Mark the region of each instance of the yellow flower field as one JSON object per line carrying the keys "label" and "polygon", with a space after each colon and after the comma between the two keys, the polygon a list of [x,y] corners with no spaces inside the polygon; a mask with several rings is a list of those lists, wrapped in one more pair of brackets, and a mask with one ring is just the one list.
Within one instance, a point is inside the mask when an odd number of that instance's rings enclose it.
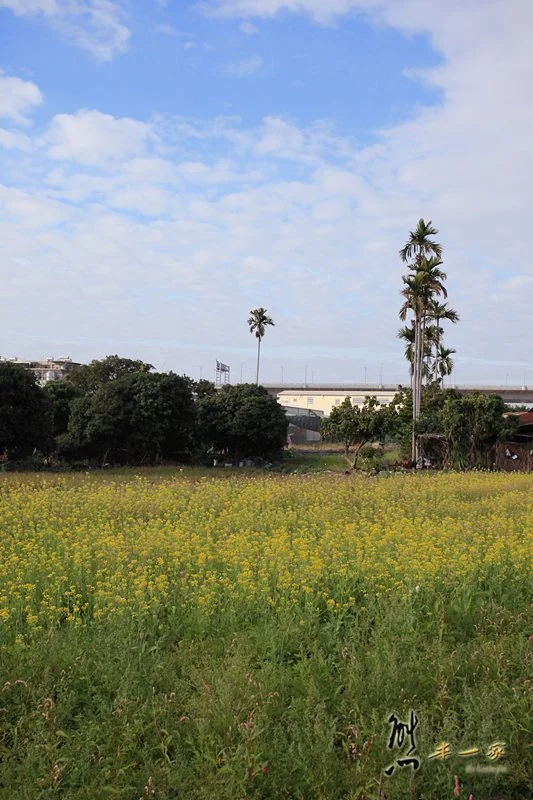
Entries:
{"label": "yellow flower field", "polygon": [[[0,797],[83,799],[94,798],[185,800],[363,800],[452,797],[457,775],[462,797],[530,800],[531,621],[533,502],[533,476],[487,473],[390,475],[373,478],[322,473],[310,476],[217,471],[149,469],[109,473],[0,475]],[[390,779],[384,771],[402,755],[387,748],[391,713],[406,721],[416,711],[418,771],[398,768]],[[479,748],[473,767],[486,768],[485,754],[494,742],[505,742],[504,773],[469,774],[457,752]],[[452,755],[442,762],[429,757],[444,742]]]}
{"label": "yellow flower field", "polygon": [[196,607],[208,615],[213,609],[257,605],[283,606],[319,596],[330,609],[345,608],[354,602],[351,590],[362,581],[378,592],[408,593],[464,580],[482,580],[490,571],[510,580],[526,575],[532,568],[533,486],[532,476],[474,473],[394,476],[374,479],[337,476],[226,476],[191,480],[187,474],[172,478],[110,475],[38,476],[3,475],[0,479],[0,622],[19,636],[59,623],[83,625],[86,620],[111,617],[124,611],[141,615],[163,605],[171,609]]}

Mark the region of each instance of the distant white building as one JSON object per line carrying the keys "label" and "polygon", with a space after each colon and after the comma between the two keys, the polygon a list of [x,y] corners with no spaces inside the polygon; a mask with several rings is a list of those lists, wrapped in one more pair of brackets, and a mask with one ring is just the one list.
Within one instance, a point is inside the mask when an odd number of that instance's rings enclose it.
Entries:
{"label": "distant white building", "polygon": [[82,365],[73,361],[69,355],[57,358],[51,357],[41,361],[19,360],[18,358],[0,359],[1,360],[19,364],[32,372],[35,376],[38,383],[43,385],[51,381],[59,381],[63,379],[74,369]]}
{"label": "distant white building", "polygon": [[[347,396],[353,405],[362,406],[367,396],[374,397],[383,405],[390,404],[399,389],[400,385],[328,384],[264,384],[267,391],[277,398],[278,402],[285,407],[291,407],[301,413],[306,410],[315,414],[329,416],[333,408],[340,405]],[[506,404],[521,408],[531,408],[533,401],[533,388],[525,386],[477,386],[472,384],[452,387],[462,394],[477,392],[487,395],[494,394],[500,395]],[[407,382],[403,388],[408,388]]]}
{"label": "distant white building", "polygon": [[382,406],[391,402],[398,390],[398,387],[382,387],[350,387],[328,390],[319,387],[302,389],[291,388],[277,393],[277,398],[280,405],[291,408],[300,413],[313,412],[320,416],[329,416],[333,408],[340,405],[349,396],[352,405],[363,406],[366,396],[375,396]]}

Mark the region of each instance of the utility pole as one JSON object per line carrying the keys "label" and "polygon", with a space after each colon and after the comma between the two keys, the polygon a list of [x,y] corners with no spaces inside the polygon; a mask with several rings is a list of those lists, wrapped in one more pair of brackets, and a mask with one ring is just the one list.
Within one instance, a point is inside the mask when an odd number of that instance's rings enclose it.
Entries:
{"label": "utility pole", "polygon": [[240,382],[242,385],[243,379],[243,370],[244,364],[241,363],[240,372]]}
{"label": "utility pole", "polygon": [[284,382],[284,368],[285,367],[281,366],[281,383],[283,386]]}

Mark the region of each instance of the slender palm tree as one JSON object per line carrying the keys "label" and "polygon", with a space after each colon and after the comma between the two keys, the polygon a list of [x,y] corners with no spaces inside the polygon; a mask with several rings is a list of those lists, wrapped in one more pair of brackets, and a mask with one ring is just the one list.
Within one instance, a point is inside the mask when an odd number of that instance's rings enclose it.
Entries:
{"label": "slender palm tree", "polygon": [[446,348],[440,345],[438,351],[437,365],[438,375],[438,380],[443,381],[445,376],[449,376],[453,372],[454,363],[451,356],[456,353],[456,350],[450,348]]}
{"label": "slender palm tree", "polygon": [[435,344],[439,335],[436,325],[432,324],[427,324],[425,329],[423,347],[423,364],[422,371],[424,380],[428,383],[433,379],[432,372],[432,365],[431,361]]}
{"label": "slender palm tree", "polygon": [[433,357],[432,374],[435,380],[439,380],[438,363],[438,355],[441,344],[444,331],[440,324],[441,320],[446,320],[456,324],[460,319],[458,313],[453,309],[449,308],[448,303],[440,303],[438,299],[434,297],[430,302],[428,309],[428,319],[435,320],[436,334],[433,341],[435,353]]}
{"label": "slender palm tree", "polygon": [[409,363],[410,367],[411,385],[412,383],[414,364],[414,354],[415,334],[414,323],[410,326],[405,326],[400,329],[397,334],[397,337],[401,339],[405,342],[405,347],[404,354],[406,359]]}
{"label": "slender palm tree", "polygon": [[251,333],[255,333],[255,335],[258,340],[257,363],[256,378],[256,383],[258,386],[259,380],[259,374],[260,352],[261,341],[265,334],[266,326],[274,326],[274,322],[267,314],[267,310],[262,307],[250,311],[250,316],[248,320],[249,329]]}
{"label": "slender palm tree", "polygon": [[447,298],[447,292],[443,284],[447,276],[440,268],[442,261],[436,255],[429,258],[422,257],[419,268],[417,270],[417,274],[421,276],[425,287],[421,325],[421,329],[419,349],[420,378],[419,383],[418,406],[418,413],[420,412],[422,393],[422,380],[424,377],[429,378],[429,363],[430,353],[425,353],[426,333],[429,316],[428,310],[431,304],[438,295],[442,295]]}
{"label": "slender palm tree", "polygon": [[[410,326],[404,326],[397,332],[397,337],[405,342],[404,355],[410,366],[411,387],[412,389],[414,366],[414,354],[415,334],[414,321]],[[429,372],[427,366],[427,360],[431,353],[434,341],[435,331],[435,326],[427,326],[424,346],[424,360],[423,373],[424,377],[429,377]]]}
{"label": "slender palm tree", "polygon": [[420,407],[422,376],[429,373],[424,368],[427,355],[427,335],[428,307],[433,297],[438,294],[446,294],[446,290],[442,282],[446,277],[445,273],[439,268],[442,262],[435,257],[428,258],[422,257],[419,268],[412,274],[403,277],[405,287],[402,293],[405,300],[400,312],[400,319],[405,320],[408,310],[412,311],[414,315],[414,357],[413,362],[414,388],[416,396],[414,405],[419,413]]}
{"label": "slender palm tree", "polygon": [[421,218],[415,230],[410,232],[408,241],[400,251],[400,256],[403,262],[407,263],[412,259],[418,261],[424,256],[431,256],[442,257],[442,246],[428,238],[438,234],[438,230],[433,227],[431,219],[427,224]]}
{"label": "slender palm tree", "polygon": [[442,263],[442,246],[432,239],[438,232],[433,226],[431,220],[427,223],[421,218],[415,230],[410,232],[408,240],[399,253],[403,263],[408,263],[411,274],[403,277],[405,287],[402,294],[406,300],[399,315],[404,320],[409,309],[413,311],[415,322],[414,326],[415,332],[413,378],[413,414],[412,457],[416,459],[417,447],[415,435],[415,424],[420,412],[422,391],[424,342],[428,302],[436,294],[447,295],[442,282],[447,276],[438,268]]}
{"label": "slender palm tree", "polygon": [[405,321],[408,311],[413,311],[413,353],[411,382],[412,388],[413,421],[412,436],[412,458],[416,460],[417,452],[417,446],[415,434],[415,424],[418,417],[418,405],[417,401],[421,379],[419,352],[421,321],[423,310],[423,301],[424,289],[423,282],[416,273],[413,275],[403,276],[405,287],[402,292],[404,303],[400,311],[400,320]]}

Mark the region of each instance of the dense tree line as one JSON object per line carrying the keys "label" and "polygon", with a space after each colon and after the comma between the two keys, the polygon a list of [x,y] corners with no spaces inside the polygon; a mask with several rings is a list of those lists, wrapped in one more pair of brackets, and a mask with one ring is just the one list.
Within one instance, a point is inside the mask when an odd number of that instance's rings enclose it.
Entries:
{"label": "dense tree line", "polygon": [[[234,460],[250,457],[274,458],[281,454],[287,435],[287,421],[284,410],[265,388],[251,383],[218,389],[207,380],[196,381],[171,373],[157,373],[149,363],[111,356],[76,369],[64,381],[48,383],[43,389],[37,385],[32,374],[20,365],[0,361],[0,461],[16,465],[38,450],[49,462],[89,464],[150,464],[166,462],[201,461],[217,455]],[[475,393],[464,395],[435,381],[425,386],[415,430],[421,453],[435,465],[460,467],[493,466],[495,445],[499,440],[512,439],[516,419],[504,415],[505,407],[500,396]],[[413,390],[401,389],[390,405],[382,406],[375,398],[367,397],[362,407],[353,406],[349,398],[333,410],[323,426],[323,438],[343,443],[351,468],[355,468],[364,444],[386,440],[397,442],[406,457],[411,451],[413,413]]]}
{"label": "dense tree line", "polygon": [[280,454],[286,441],[288,424],[283,409],[264,387],[253,385],[226,386],[219,390],[208,380],[196,382],[185,376],[154,372],[152,365],[139,361],[111,356],[76,369],[63,381],[39,387],[31,373],[18,364],[0,362],[0,456],[4,462],[18,462],[38,450],[45,456],[68,463],[77,462],[92,464],[146,464],[202,460],[210,454],[219,454],[231,459],[254,457],[272,458]]}
{"label": "dense tree line", "polygon": [[53,444],[53,409],[47,395],[37,386],[33,375],[21,366],[7,362],[0,362],[0,459],[24,458],[36,448],[47,451]]}
{"label": "dense tree line", "polygon": [[[505,405],[501,397],[474,392],[464,395],[453,389],[442,389],[437,382],[426,387],[421,398],[421,405],[415,431],[419,445],[419,457],[428,459],[433,466],[461,468],[492,468],[495,458],[495,447],[498,441],[512,440],[517,424],[515,416],[505,416]],[[324,421],[322,432],[324,439],[342,443],[352,468],[357,466],[358,457],[365,444],[388,439],[398,444],[404,457],[410,459],[412,438],[413,394],[411,389],[400,389],[389,405],[380,405],[375,397],[367,397],[362,407],[353,406],[349,398],[332,410],[330,417]]]}

